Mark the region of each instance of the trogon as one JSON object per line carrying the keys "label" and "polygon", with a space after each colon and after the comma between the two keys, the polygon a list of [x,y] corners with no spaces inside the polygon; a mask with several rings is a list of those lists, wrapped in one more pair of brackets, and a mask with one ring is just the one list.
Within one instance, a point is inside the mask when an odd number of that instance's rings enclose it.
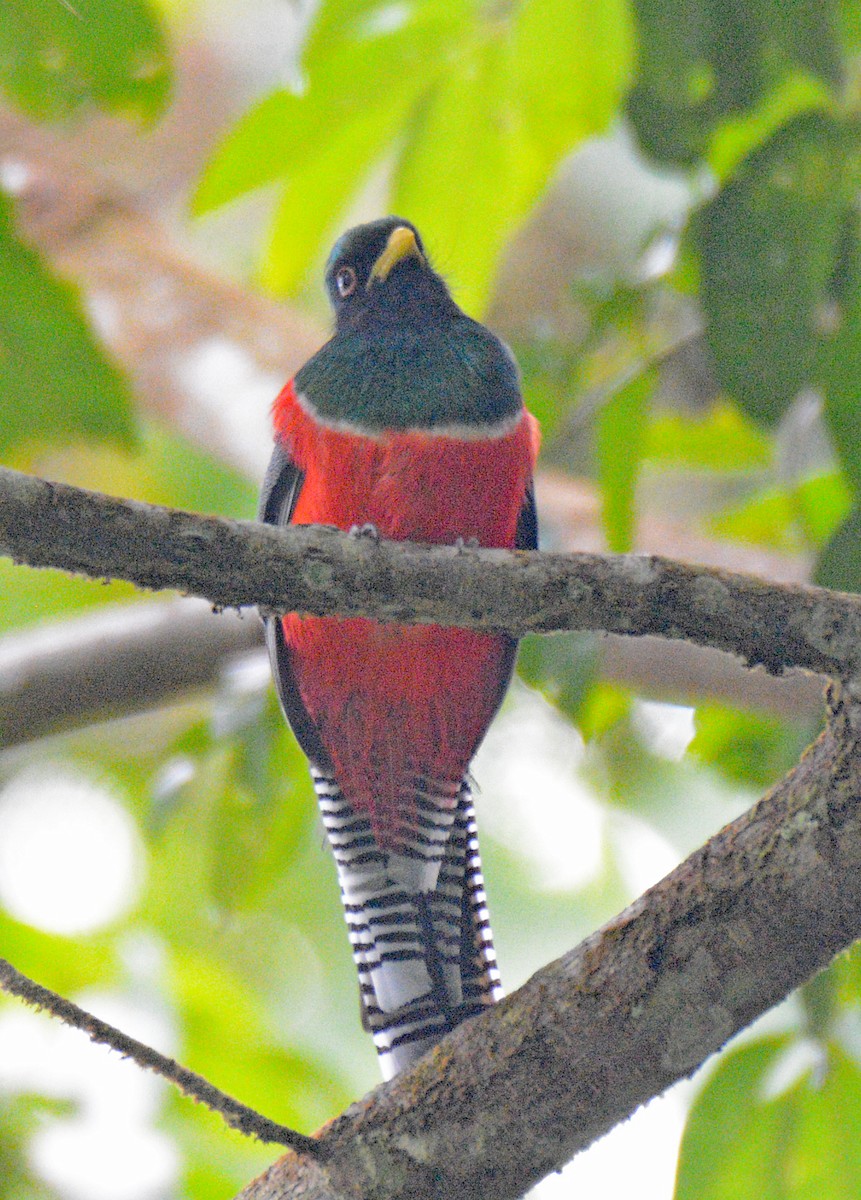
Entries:
{"label": "trogon", "polygon": [[[360,987],[365,1025],[372,1031],[385,1079],[396,1074],[465,1018],[480,1011],[500,994],[482,874],[468,771],[471,760],[501,702],[513,670],[516,642],[509,636],[428,625],[386,624],[363,618],[293,616],[266,619],[267,640],[280,703],[309,762],[325,828],[334,854]],[[289,381],[274,403],[275,447],[261,494],[260,520],[278,525],[319,523],[390,539],[463,546],[536,548],[537,532],[532,480],[538,442],[537,423],[523,406],[516,364],[504,343],[458,308],[409,220],[388,217],[351,229],[335,243],[324,276],[335,315],[335,334]]]}

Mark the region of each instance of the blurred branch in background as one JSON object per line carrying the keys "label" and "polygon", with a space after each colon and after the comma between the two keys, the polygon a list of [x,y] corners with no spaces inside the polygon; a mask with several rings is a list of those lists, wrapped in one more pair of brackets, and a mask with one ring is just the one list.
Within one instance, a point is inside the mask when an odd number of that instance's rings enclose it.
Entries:
{"label": "blurred branch in background", "polygon": [[255,615],[242,616],[231,611],[216,615],[205,601],[178,598],[166,602],[119,606],[0,639],[0,745],[4,748],[114,717],[125,716],[186,698],[189,693],[214,686],[235,656],[262,647],[262,629]]}
{"label": "blurred branch in background", "polygon": [[[258,651],[263,665],[262,628],[254,616],[243,616],[230,610],[215,614],[207,602],[190,598],[117,607],[0,639],[0,746],[7,748],[116,717],[132,715],[186,699],[188,694],[215,686],[238,655]],[[739,707],[775,713],[797,720],[815,720],[821,710],[822,680],[800,672],[781,676],[749,671],[738,661],[718,651],[649,637],[635,639],[606,634],[599,642],[600,669],[602,676],[673,703],[694,703],[701,699],[718,699]]]}
{"label": "blurred branch in background", "polygon": [[[138,402],[196,444],[255,479],[262,476],[271,440],[265,413],[283,383],[323,342],[325,334],[294,310],[205,271],[175,246],[161,224],[117,187],[85,172],[58,138],[9,111],[0,109],[0,189],[13,197],[22,232],[35,243],[57,271],[74,281],[82,290],[88,310],[103,343],[129,373]],[[223,402],[243,393],[248,407]]]}

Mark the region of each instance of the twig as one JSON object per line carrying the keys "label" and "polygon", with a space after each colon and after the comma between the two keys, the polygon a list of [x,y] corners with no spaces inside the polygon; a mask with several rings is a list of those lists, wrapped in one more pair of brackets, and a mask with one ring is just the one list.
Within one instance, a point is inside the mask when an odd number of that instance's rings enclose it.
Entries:
{"label": "twig", "polygon": [[144,1069],[149,1070],[171,1082],[185,1095],[220,1115],[230,1127],[266,1143],[283,1145],[300,1153],[318,1157],[321,1152],[320,1142],[270,1120],[223,1092],[195,1073],[91,1014],[58,994],[26,977],[4,959],[0,958],[0,988],[34,1007],[48,1012],[70,1026],[86,1033],[93,1042],[106,1045]]}

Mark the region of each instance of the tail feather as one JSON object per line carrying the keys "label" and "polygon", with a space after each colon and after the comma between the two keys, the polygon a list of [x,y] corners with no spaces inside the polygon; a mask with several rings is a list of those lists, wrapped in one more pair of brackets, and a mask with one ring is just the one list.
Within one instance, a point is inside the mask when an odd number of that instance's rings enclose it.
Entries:
{"label": "tail feather", "polygon": [[369,819],[354,812],[330,774],[311,768],[323,819],[336,860],[350,941],[359,976],[365,1023],[373,1035],[385,1078],[390,1078],[416,1059],[456,1025],[498,999],[501,992],[492,941],[479,854],[474,809],[468,782],[462,783],[454,805],[434,804],[432,794],[420,794],[418,813],[409,844],[399,844],[395,851],[382,850],[374,837]]}

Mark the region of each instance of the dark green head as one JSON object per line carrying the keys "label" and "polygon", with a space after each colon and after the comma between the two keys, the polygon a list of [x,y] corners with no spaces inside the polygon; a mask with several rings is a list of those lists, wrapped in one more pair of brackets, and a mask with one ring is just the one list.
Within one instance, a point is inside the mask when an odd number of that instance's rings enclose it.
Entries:
{"label": "dark green head", "polygon": [[431,268],[419,234],[411,222],[391,216],[350,229],[336,243],[328,259],[325,275],[326,287],[335,312],[337,329],[357,329],[387,324],[445,318],[457,311],[444,282]]}
{"label": "dark green head", "polygon": [[464,314],[452,300],[445,282],[431,267],[419,233],[409,221],[392,216],[350,229],[336,242],[327,262],[325,281],[336,316],[336,335],[296,374],[296,384],[322,420],[373,430],[495,425],[517,415],[522,408],[517,371],[510,353],[491,332]]}

